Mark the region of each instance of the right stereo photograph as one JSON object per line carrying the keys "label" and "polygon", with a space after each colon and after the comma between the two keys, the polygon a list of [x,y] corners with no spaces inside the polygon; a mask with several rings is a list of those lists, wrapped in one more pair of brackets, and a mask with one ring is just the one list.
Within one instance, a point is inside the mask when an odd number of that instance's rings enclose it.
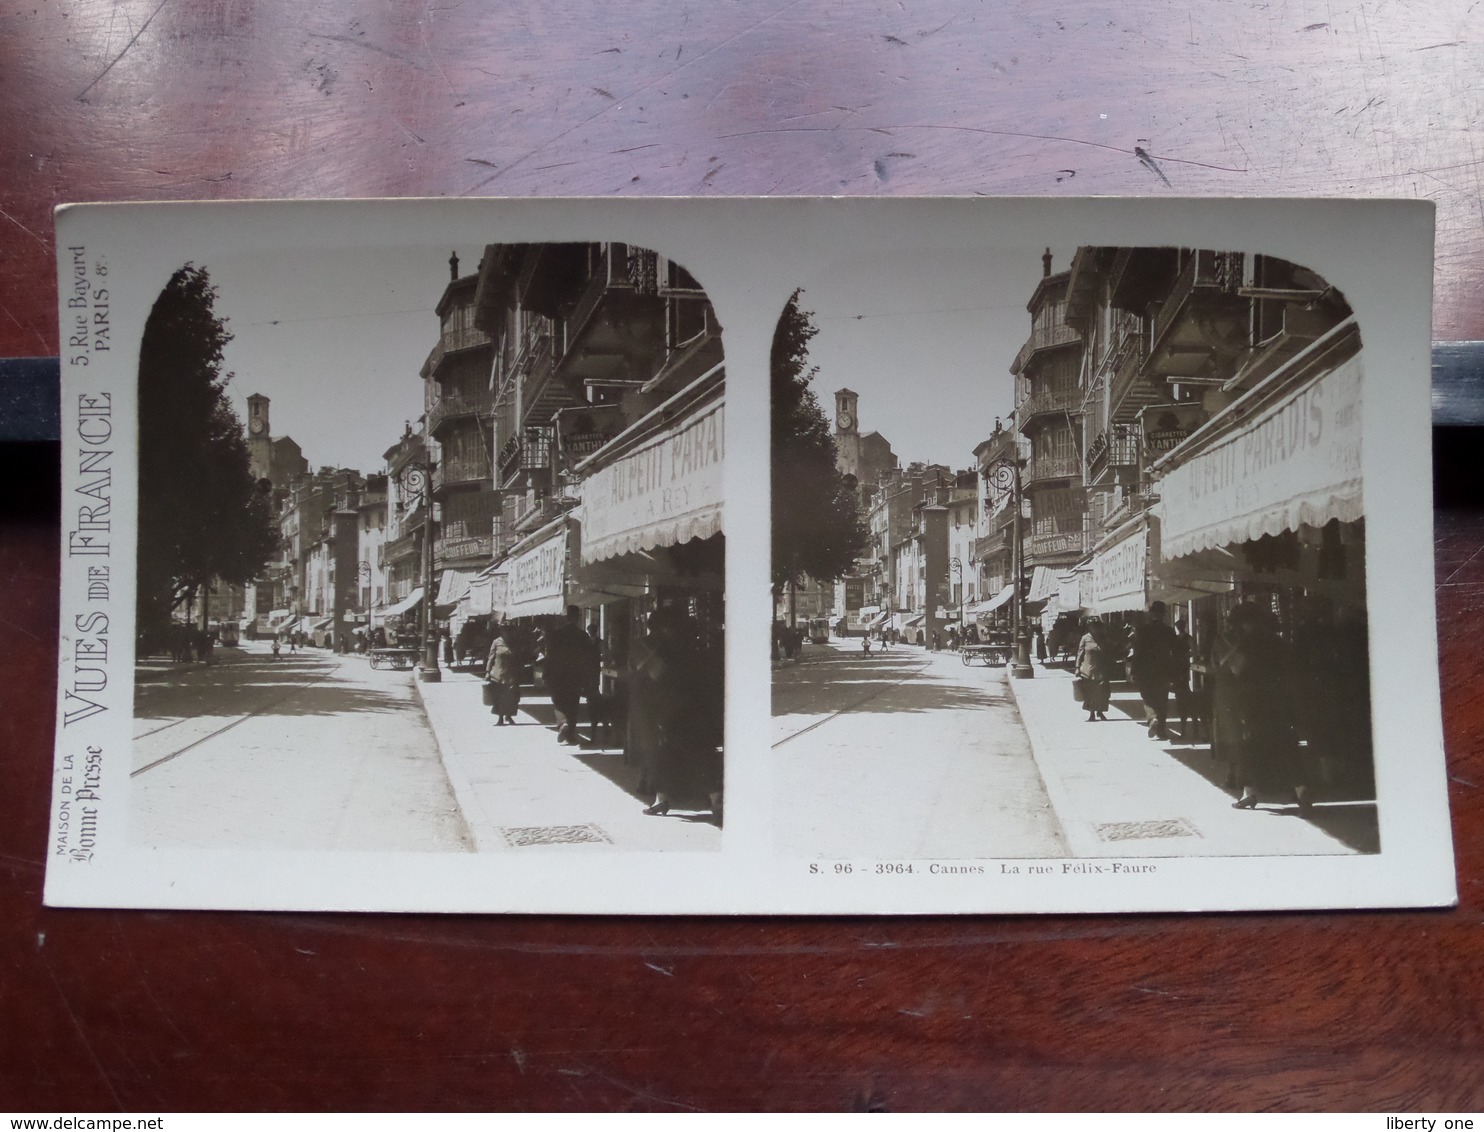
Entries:
{"label": "right stereo photograph", "polygon": [[777,322],[771,353],[772,501],[772,784],[775,851],[787,856],[919,861],[1356,855],[1380,852],[1372,735],[1362,451],[1363,334],[1344,294],[1304,264],[1242,248],[1071,246],[932,249],[799,283]]}

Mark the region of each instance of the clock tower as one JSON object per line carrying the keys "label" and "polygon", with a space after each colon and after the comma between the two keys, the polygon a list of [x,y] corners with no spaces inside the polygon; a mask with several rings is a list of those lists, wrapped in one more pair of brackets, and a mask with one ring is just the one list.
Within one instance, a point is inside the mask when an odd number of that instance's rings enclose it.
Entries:
{"label": "clock tower", "polygon": [[838,469],[842,474],[860,478],[860,437],[857,410],[858,394],[845,387],[835,391],[835,439]]}
{"label": "clock tower", "polygon": [[858,394],[845,387],[835,392],[836,410],[835,422],[837,435],[858,433],[858,425],[857,406]]}
{"label": "clock tower", "polygon": [[247,429],[251,476],[256,480],[270,477],[271,467],[271,433],[269,413],[270,399],[262,394],[254,394],[247,397],[248,414]]}

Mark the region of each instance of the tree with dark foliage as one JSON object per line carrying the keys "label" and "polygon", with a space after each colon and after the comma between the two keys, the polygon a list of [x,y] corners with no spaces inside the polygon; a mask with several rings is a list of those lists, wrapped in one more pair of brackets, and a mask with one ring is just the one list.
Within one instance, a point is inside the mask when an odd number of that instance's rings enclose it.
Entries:
{"label": "tree with dark foliage", "polygon": [[278,546],[271,496],[252,480],[244,431],[225,391],[232,374],[222,372],[223,350],[232,337],[214,308],[217,292],[205,270],[188,263],[173,275],[156,302],[144,327],[139,370],[139,411],[138,630],[142,635],[160,631],[180,604],[201,594],[214,579],[239,585],[250,580],[262,569]]}
{"label": "tree with dark foliage", "polygon": [[851,570],[867,536],[858,516],[855,491],[837,467],[835,443],[826,417],[810,384],[818,369],[808,364],[808,344],[817,332],[809,313],[799,308],[800,291],[793,292],[777,324],[771,350],[772,530],[772,581],[779,592],[805,574],[819,581],[834,581]]}

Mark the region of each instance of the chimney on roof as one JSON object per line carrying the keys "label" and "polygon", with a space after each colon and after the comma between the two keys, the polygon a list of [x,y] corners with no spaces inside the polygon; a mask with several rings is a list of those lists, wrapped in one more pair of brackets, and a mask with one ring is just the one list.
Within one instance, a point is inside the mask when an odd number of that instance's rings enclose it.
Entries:
{"label": "chimney on roof", "polygon": [[1050,248],[1047,247],[1042,257],[1043,265],[1043,277],[1049,276],[1052,272],[1052,256]]}
{"label": "chimney on roof", "polygon": [[457,281],[458,275],[459,260],[456,252],[452,252],[449,261],[451,281]]}

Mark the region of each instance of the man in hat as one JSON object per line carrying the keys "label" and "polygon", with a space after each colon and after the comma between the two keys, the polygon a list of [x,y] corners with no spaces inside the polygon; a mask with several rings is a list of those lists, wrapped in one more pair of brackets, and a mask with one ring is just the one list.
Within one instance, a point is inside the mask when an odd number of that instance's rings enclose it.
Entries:
{"label": "man in hat", "polygon": [[1168,738],[1167,725],[1168,699],[1175,672],[1175,660],[1179,645],[1176,631],[1165,621],[1166,607],[1163,602],[1157,601],[1150,605],[1147,618],[1134,629],[1129,660],[1129,675],[1138,690],[1144,705],[1149,737],[1161,740]]}

